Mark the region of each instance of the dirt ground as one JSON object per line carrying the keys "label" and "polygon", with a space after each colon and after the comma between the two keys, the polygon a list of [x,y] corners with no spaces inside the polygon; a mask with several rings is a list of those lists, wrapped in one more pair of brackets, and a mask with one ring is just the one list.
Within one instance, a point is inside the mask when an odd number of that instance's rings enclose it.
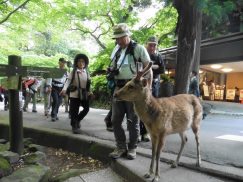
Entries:
{"label": "dirt ground", "polygon": [[[51,171],[51,177],[56,177],[56,176],[65,172],[69,171],[69,169],[87,169],[88,172],[96,171],[100,169],[102,169],[106,167],[103,163],[90,157],[83,156],[82,154],[78,154],[67,151],[61,150],[63,149],[59,149],[48,147],[44,147],[44,152],[47,158],[43,161],[40,162],[45,165],[50,167]],[[14,170],[24,167],[24,163],[22,159],[17,163],[12,166]],[[29,155],[27,154],[29,153],[25,154],[23,155]]]}
{"label": "dirt ground", "polygon": [[67,171],[70,169],[79,169],[84,168],[89,169],[90,173],[92,171],[100,170],[99,169],[105,168],[104,164],[97,160],[93,159],[90,157],[85,157],[80,154],[73,153],[71,152],[65,151],[61,149],[50,148],[48,147],[45,152],[46,156],[46,160],[44,162],[45,165],[50,167],[52,175],[52,177],[55,177],[57,175]]}

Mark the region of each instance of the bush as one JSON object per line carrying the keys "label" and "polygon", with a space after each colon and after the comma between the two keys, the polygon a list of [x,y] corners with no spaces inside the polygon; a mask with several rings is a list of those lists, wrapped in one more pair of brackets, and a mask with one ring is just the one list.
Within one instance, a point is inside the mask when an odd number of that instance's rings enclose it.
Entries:
{"label": "bush", "polygon": [[110,104],[110,95],[111,97],[110,89],[108,89],[107,84],[106,75],[97,75],[92,77],[92,90],[95,96],[95,100],[92,101],[91,105],[97,107],[99,106],[99,108],[108,108],[108,107]]}

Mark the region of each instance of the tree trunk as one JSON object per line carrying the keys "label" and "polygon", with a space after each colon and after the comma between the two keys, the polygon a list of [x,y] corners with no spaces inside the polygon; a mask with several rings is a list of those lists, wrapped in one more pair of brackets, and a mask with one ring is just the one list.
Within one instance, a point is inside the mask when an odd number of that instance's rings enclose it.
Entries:
{"label": "tree trunk", "polygon": [[200,59],[200,54],[201,44],[202,24],[202,13],[201,11],[197,11],[197,16],[196,20],[197,18],[196,25],[196,45],[195,56],[192,67],[192,70],[197,71],[195,72],[199,73]]}
{"label": "tree trunk", "polygon": [[[201,29],[199,32],[198,30],[201,26],[201,17],[200,19],[201,14],[198,9],[195,0],[175,0],[174,5],[177,10],[179,15],[178,18],[177,28],[178,32],[177,55],[176,73],[175,80],[175,94],[180,94],[188,92],[188,87],[189,83],[190,73],[192,70],[192,66],[197,71],[199,70],[200,48],[200,42],[198,36],[201,36]],[[199,15],[199,20],[198,18]]]}

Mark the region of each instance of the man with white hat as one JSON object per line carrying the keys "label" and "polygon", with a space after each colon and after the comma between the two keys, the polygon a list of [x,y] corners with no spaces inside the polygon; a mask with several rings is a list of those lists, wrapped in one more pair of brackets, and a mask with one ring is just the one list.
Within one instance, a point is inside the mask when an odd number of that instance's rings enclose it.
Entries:
{"label": "man with white hat", "polygon": [[[111,55],[112,66],[110,69],[114,76],[115,81],[116,85],[115,91],[122,87],[130,80],[134,77],[134,73],[133,69],[135,70],[137,61],[138,63],[139,61],[144,68],[150,61],[150,58],[146,49],[142,46],[132,41],[130,37],[131,33],[125,23],[121,23],[113,27],[113,39],[115,39],[117,44],[114,49]],[[112,121],[115,139],[117,148],[113,152],[108,155],[115,159],[120,157],[126,155],[128,159],[136,159],[136,150],[138,141],[139,133],[139,121],[137,116],[134,111],[132,102],[124,101],[119,101],[113,98],[112,105]],[[123,119],[126,114],[127,120],[127,126],[129,133],[129,141],[127,145],[126,141],[126,137],[125,132],[122,126]],[[148,78],[151,78],[152,73],[151,69],[148,75],[147,73]]]}

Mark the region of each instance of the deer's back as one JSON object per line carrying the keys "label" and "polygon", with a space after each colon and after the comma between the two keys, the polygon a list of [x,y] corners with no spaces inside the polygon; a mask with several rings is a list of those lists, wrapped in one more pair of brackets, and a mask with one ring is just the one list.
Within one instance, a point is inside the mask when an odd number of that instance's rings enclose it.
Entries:
{"label": "deer's back", "polygon": [[193,95],[185,94],[181,94],[179,95],[178,95],[166,98],[155,99],[155,100],[158,104],[159,110],[157,117],[152,119],[152,121],[147,123],[152,125],[149,126],[152,130],[158,130],[161,132],[165,132],[168,134],[177,133],[185,130],[189,127],[191,126],[192,122],[200,122],[200,119],[196,121],[195,118],[200,118],[202,114],[202,108],[199,99]]}

